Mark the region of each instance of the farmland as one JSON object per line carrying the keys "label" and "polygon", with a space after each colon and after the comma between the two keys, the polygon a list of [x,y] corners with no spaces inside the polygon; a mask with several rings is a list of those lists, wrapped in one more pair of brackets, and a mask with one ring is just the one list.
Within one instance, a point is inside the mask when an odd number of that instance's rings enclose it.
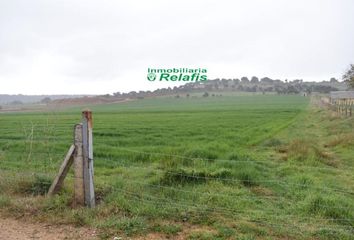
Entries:
{"label": "farmland", "polygon": [[101,239],[117,235],[134,237],[156,233],[161,239],[182,236],[187,239],[352,239],[354,223],[354,163],[351,157],[354,142],[353,123],[352,118],[342,119],[317,106],[310,98],[293,95],[249,95],[239,96],[227,95],[216,97],[169,97],[146,99],[116,104],[90,106],[94,116],[94,145],[95,183],[98,205],[96,209],[71,208],[73,176],[71,172],[60,195],[50,198],[40,196],[45,193],[72,141],[74,124],[80,122],[82,108],[72,107],[64,110],[26,113],[0,114],[0,211],[11,216],[26,216],[30,219],[94,227],[99,230]]}

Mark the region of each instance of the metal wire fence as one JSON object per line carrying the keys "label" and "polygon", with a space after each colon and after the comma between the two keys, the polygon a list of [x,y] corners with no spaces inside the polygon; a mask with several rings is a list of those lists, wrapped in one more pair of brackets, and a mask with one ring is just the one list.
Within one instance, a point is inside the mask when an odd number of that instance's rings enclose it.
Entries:
{"label": "metal wire fence", "polygon": [[[160,206],[166,206],[191,209],[195,211],[211,213],[255,223],[273,228],[291,228],[302,234],[304,229],[308,231],[310,224],[315,231],[323,230],[342,233],[351,237],[354,232],[353,223],[354,219],[350,217],[344,218],[309,216],[302,216],[298,214],[284,214],[278,215],[276,211],[262,210],[239,209],[235,206],[222,207],[207,201],[203,204],[172,197],[173,195],[186,194],[196,197],[200,196],[216,198],[236,199],[251,203],[255,201],[270,201],[281,202],[287,205],[295,206],[300,202],[283,193],[292,188],[300,188],[337,195],[342,195],[354,201],[354,192],[350,186],[340,187],[327,186],[326,183],[306,184],[295,182],[285,177],[257,179],[239,179],[232,176],[216,176],[200,175],[195,172],[199,165],[209,166],[213,164],[224,163],[236,168],[241,164],[257,167],[263,171],[273,171],[283,166],[282,162],[267,160],[245,159],[212,159],[197,157],[193,157],[172,153],[166,153],[153,151],[149,152],[127,147],[114,146],[118,154],[110,157],[100,157],[100,152],[95,153],[95,160],[99,163],[112,162],[114,168],[120,168],[128,174],[130,170],[148,171],[161,176],[165,174],[195,181],[227,183],[231,186],[246,184],[253,184],[281,188],[282,191],[273,195],[256,195],[249,190],[249,194],[238,194],[227,192],[206,192],[197,188],[190,190],[183,188],[183,183],[177,186],[164,184],[158,181],[154,182],[145,181],[128,178],[121,178],[122,182],[130,186],[129,189],[116,187],[112,188],[110,194],[120,193],[129,201],[134,201],[140,204],[152,204]],[[6,180],[9,184],[21,178],[32,178],[38,175],[54,178],[61,161],[65,157],[65,152],[60,153],[58,149],[39,150],[33,146],[34,142],[54,145],[59,144],[66,146],[68,137],[57,137],[52,133],[48,136],[34,137],[33,129],[29,132],[25,130],[25,138],[18,133],[24,129],[15,130],[11,128],[1,129],[7,134],[18,134],[18,136],[0,136],[0,142],[7,142],[1,145],[0,152],[0,179],[3,184]],[[345,165],[336,167],[326,166],[291,165],[297,169],[303,169],[311,171],[322,171],[329,174],[339,174],[352,175],[354,169]],[[189,161],[190,172],[181,172],[175,171],[171,168],[167,168],[155,163],[164,158]],[[124,152],[134,155],[154,156],[154,160],[150,163],[136,160],[132,161],[124,155],[118,155]],[[353,206],[332,206],[328,204],[316,203],[320,207],[336,209],[350,213],[354,212]],[[27,142],[25,148],[9,145],[14,140]],[[67,125],[58,128],[53,126],[53,132],[61,131],[70,134],[71,130],[66,130]],[[109,185],[108,179],[104,176],[95,175],[103,182]],[[294,222],[286,224],[280,224],[290,217]],[[163,191],[169,191],[176,193],[169,196],[163,195]],[[155,196],[148,192],[147,188],[156,189]],[[266,220],[259,216],[268,216]],[[69,174],[69,178],[73,178],[73,174]],[[22,162],[26,163],[25,168]]]}

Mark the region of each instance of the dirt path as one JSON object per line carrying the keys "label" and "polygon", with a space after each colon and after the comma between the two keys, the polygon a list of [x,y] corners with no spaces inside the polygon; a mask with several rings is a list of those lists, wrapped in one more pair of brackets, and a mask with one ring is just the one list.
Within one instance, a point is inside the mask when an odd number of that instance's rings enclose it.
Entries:
{"label": "dirt path", "polygon": [[76,228],[72,226],[58,226],[41,223],[30,223],[24,222],[20,220],[11,219],[0,216],[0,240],[58,240],[69,239],[67,240],[82,239],[89,240],[98,239],[94,230],[83,228]]}

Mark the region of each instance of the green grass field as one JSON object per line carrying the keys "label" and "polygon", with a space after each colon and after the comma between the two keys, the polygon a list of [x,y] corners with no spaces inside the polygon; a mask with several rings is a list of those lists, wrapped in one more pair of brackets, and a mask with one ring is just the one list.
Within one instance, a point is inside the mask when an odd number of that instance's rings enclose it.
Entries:
{"label": "green grass field", "polygon": [[94,121],[94,154],[96,195],[99,203],[96,209],[71,209],[73,177],[71,172],[62,192],[53,198],[38,196],[46,191],[72,141],[74,124],[81,121],[81,108],[74,107],[65,110],[34,113],[0,114],[0,210],[12,216],[29,216],[37,220],[93,226],[99,229],[101,238],[108,238],[118,234],[132,237],[154,233],[163,238],[181,236],[185,239],[353,239],[354,217],[354,162],[352,157],[354,153],[353,121],[332,116],[327,110],[318,108],[305,97],[268,95],[240,96],[227,95],[222,97],[192,98],[167,98],[145,99],[123,103],[92,106]]}

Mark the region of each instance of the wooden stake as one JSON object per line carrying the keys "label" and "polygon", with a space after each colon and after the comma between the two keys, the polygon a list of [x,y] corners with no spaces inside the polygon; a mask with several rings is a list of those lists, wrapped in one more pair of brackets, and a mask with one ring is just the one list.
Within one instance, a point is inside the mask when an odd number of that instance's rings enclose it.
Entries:
{"label": "wooden stake", "polygon": [[64,180],[69,170],[69,169],[73,162],[73,154],[75,149],[75,145],[71,145],[61,166],[59,170],[58,174],[54,180],[48,192],[48,195],[53,195],[60,191],[61,188]]}
{"label": "wooden stake", "polygon": [[91,208],[95,207],[95,199],[94,188],[93,177],[94,173],[93,164],[93,151],[92,128],[92,112],[88,110],[82,112],[82,128],[83,150],[83,166],[84,170],[83,171],[84,183],[85,201],[85,205],[91,207]]}
{"label": "wooden stake", "polygon": [[83,151],[82,130],[82,124],[77,124],[76,126],[75,124],[74,137],[74,143],[75,147],[74,158],[74,205],[82,205],[82,207],[85,203],[84,185],[83,168]]}

